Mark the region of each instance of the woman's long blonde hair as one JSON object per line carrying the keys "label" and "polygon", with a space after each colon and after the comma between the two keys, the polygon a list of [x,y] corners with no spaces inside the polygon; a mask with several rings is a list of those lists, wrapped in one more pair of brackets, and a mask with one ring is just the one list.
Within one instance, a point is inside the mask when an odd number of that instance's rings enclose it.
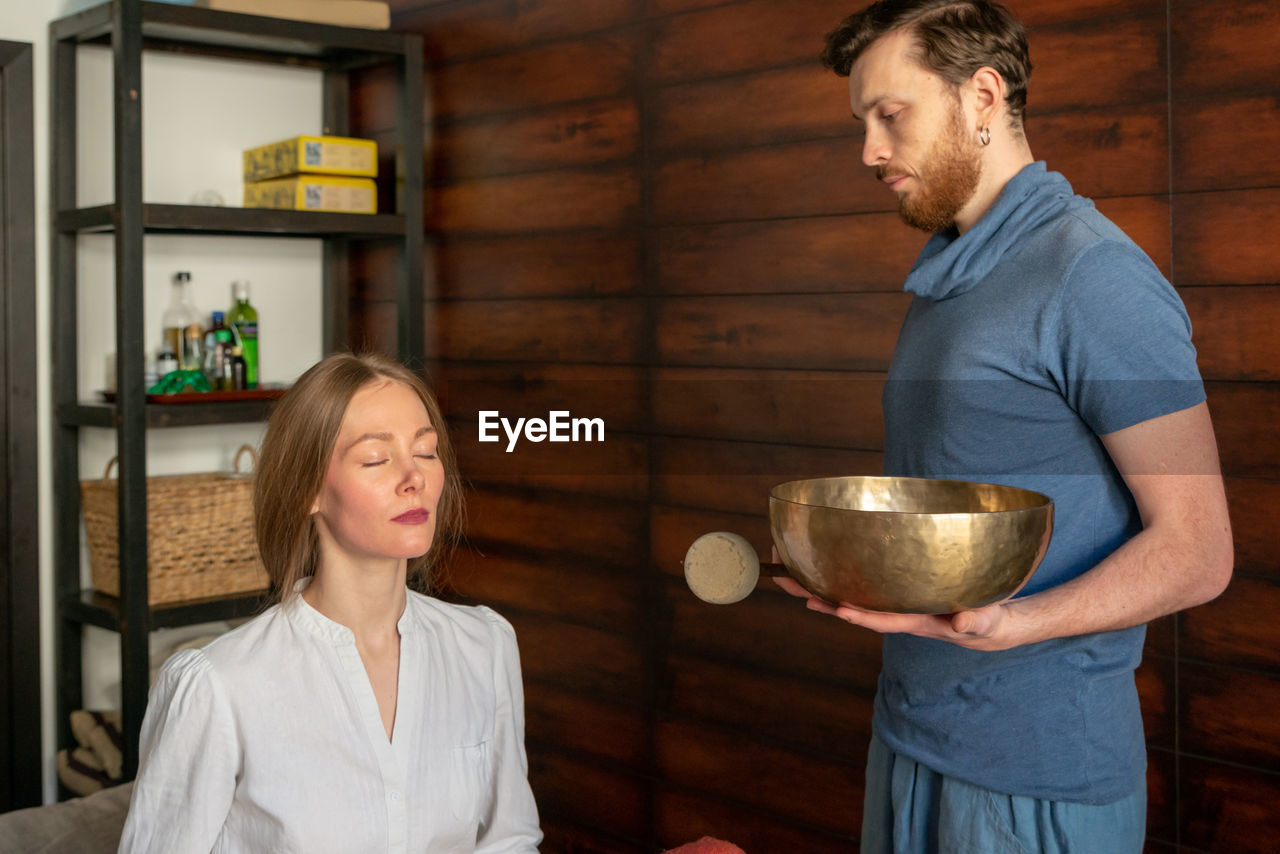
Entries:
{"label": "woman's long blonde hair", "polygon": [[421,378],[397,361],[383,355],[341,353],[327,357],[306,371],[279,401],[269,419],[257,466],[254,491],[255,527],[259,549],[271,584],[270,600],[280,602],[291,596],[298,580],[315,574],[319,559],[319,540],[310,510],[322,488],[346,410],[356,392],[369,383],[381,379],[397,382],[413,390],[420,397],[437,436],[437,455],[444,466],[444,485],[436,511],[437,522],[432,546],[426,554],[408,561],[408,580],[417,589],[432,589],[437,569],[462,532],[462,500],[460,480],[441,408]]}

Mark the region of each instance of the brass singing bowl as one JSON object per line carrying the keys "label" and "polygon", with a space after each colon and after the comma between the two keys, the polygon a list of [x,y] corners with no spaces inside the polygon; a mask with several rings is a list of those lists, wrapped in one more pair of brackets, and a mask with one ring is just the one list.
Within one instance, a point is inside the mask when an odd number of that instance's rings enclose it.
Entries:
{"label": "brass singing bowl", "polygon": [[1053,501],[1040,493],[1008,486],[939,479],[873,477],[842,477],[791,481],[770,490],[769,515],[773,542],[787,571],[812,594],[831,603],[845,602],[872,610],[904,613],[947,614],[999,602],[1017,593],[1033,573],[1047,551],[1053,528]]}

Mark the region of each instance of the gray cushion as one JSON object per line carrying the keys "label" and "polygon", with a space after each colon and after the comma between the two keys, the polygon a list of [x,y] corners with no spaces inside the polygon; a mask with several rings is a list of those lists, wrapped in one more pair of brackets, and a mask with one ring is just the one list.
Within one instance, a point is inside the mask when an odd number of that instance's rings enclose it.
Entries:
{"label": "gray cushion", "polygon": [[54,804],[14,811],[0,815],[0,851],[17,854],[116,854],[129,804],[133,784],[125,784],[99,791],[91,795]]}

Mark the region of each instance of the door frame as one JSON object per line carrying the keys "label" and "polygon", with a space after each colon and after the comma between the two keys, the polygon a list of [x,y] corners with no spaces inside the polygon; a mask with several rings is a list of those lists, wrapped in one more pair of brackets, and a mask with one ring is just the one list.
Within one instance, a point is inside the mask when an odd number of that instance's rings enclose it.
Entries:
{"label": "door frame", "polygon": [[0,449],[0,624],[0,729],[0,811],[41,804],[42,798],[41,668],[39,620],[39,508],[36,364],[37,359],[34,177],[33,45],[26,42],[0,41],[0,331]]}

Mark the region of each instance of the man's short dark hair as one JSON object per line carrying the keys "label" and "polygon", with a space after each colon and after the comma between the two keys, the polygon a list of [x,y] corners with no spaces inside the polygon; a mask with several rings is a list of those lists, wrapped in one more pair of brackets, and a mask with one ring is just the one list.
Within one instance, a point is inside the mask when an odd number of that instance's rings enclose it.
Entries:
{"label": "man's short dark hair", "polygon": [[885,34],[906,27],[913,33],[916,45],[913,56],[922,66],[955,86],[965,82],[980,68],[990,66],[1001,75],[1007,87],[1006,104],[1009,117],[1019,125],[1022,121],[1031,66],[1025,28],[1005,6],[986,0],[880,0],[847,18],[826,37],[826,46],[821,56],[824,66],[841,76],[849,76],[854,63],[871,44]]}

